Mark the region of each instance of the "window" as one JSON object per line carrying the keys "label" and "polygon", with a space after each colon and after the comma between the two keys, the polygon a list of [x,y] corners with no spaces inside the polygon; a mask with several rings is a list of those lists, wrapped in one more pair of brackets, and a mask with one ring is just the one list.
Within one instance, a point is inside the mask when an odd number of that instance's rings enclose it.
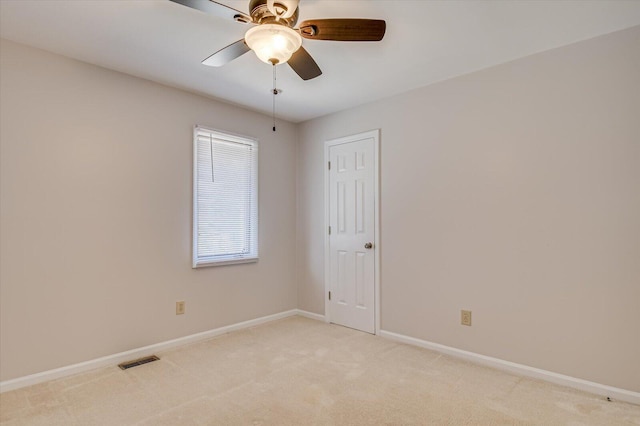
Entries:
{"label": "window", "polygon": [[258,146],[255,140],[228,134],[196,125],[194,132],[194,182],[193,267],[208,266],[236,263],[253,262],[258,261]]}

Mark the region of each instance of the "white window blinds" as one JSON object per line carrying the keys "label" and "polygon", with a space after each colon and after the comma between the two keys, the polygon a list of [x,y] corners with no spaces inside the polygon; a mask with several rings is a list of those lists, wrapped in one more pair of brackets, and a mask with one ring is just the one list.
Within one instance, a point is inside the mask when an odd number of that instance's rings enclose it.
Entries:
{"label": "white window blinds", "polygon": [[194,219],[193,242],[193,267],[254,261],[258,260],[258,146],[255,140],[227,134],[200,126],[196,126],[194,132]]}

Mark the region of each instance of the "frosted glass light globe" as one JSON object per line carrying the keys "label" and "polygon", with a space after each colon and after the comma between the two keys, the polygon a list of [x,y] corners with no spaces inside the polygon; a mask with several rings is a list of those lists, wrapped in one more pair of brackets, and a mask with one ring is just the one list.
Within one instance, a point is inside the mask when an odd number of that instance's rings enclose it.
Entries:
{"label": "frosted glass light globe", "polygon": [[298,50],[302,43],[302,37],[297,32],[290,28],[283,25],[275,24],[262,24],[254,27],[248,30],[245,35],[245,42],[256,54],[263,62],[273,64],[285,63],[291,58],[292,54]]}

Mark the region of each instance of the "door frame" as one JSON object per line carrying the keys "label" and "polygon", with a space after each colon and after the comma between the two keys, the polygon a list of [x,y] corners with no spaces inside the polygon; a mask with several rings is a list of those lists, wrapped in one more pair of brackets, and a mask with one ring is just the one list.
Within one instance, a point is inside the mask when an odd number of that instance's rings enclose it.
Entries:
{"label": "door frame", "polygon": [[324,242],[324,280],[325,322],[331,322],[328,300],[328,294],[330,287],[330,256],[329,235],[328,231],[330,223],[329,193],[330,189],[329,182],[330,174],[328,166],[330,159],[330,148],[337,145],[353,142],[365,139],[373,138],[374,144],[374,242],[374,334],[379,334],[381,321],[380,316],[380,255],[381,249],[380,240],[380,147],[380,129],[375,129],[369,131],[325,141],[324,146],[324,228],[323,232],[325,237]]}

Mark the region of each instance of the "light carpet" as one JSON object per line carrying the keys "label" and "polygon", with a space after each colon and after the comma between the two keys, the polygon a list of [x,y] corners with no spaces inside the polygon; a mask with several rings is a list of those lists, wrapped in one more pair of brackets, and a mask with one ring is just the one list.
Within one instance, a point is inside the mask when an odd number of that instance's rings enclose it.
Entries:
{"label": "light carpet", "polygon": [[480,366],[431,351],[399,343],[346,328],[300,317],[292,317],[157,354],[161,360],[122,371],[114,366],[0,394],[0,424],[5,425],[388,425],[640,425],[640,406],[616,401],[610,402],[598,396]]}

